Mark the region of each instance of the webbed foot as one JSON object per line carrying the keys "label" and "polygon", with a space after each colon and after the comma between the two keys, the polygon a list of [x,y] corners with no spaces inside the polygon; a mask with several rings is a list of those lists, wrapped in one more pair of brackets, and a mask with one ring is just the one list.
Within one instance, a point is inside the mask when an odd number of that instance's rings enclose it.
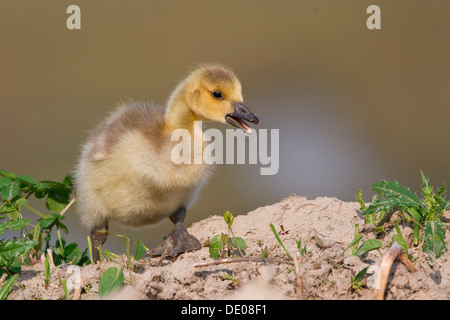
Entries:
{"label": "webbed foot", "polygon": [[193,251],[201,249],[201,244],[199,240],[187,232],[183,225],[179,223],[175,223],[174,227],[165,240],[147,252],[147,257],[156,256],[171,257],[175,257],[182,253]]}

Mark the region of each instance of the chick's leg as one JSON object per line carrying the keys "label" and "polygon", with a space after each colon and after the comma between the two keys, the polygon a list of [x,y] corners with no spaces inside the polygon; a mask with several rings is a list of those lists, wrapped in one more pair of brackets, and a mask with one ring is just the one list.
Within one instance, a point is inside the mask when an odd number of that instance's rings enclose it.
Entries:
{"label": "chick's leg", "polygon": [[147,253],[147,256],[160,256],[175,257],[180,254],[190,251],[198,250],[201,248],[201,244],[199,240],[187,232],[187,230],[183,227],[182,223],[184,220],[186,213],[186,209],[183,205],[175,211],[170,217],[170,220],[174,223],[174,227],[165,240],[152,249]]}
{"label": "chick's leg", "polygon": [[99,260],[100,254],[99,250],[99,246],[101,246],[106,242],[108,235],[108,222],[106,221],[100,225],[95,227],[91,229],[90,236],[92,244],[92,262],[95,263]]}

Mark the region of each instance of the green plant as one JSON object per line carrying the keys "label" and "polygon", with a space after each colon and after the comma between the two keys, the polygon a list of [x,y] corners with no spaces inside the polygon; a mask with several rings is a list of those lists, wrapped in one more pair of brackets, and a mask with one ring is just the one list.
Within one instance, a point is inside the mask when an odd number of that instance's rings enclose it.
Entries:
{"label": "green plant", "polygon": [[302,246],[302,238],[298,239],[300,240],[295,240],[300,255],[305,256],[307,253],[306,245],[304,246]]}
{"label": "green plant", "polygon": [[[73,189],[73,177],[68,175],[61,181],[44,180],[40,182],[26,175],[18,175],[10,171],[0,170],[0,236],[7,231],[19,233],[13,240],[5,239],[0,239],[0,276],[6,273],[6,281],[0,290],[0,298],[5,298],[16,281],[22,265],[30,265],[40,261],[41,254],[45,253],[45,272],[44,285],[48,286],[50,279],[50,260],[57,266],[65,263],[82,266],[92,261],[92,245],[90,237],[87,238],[88,246],[83,252],[75,242],[67,244],[61,232],[68,234],[68,229],[63,222],[65,212],[75,199],[70,200]],[[148,249],[138,236],[137,241],[133,242],[125,235],[112,234],[112,235],[124,238],[126,243],[126,261],[121,256],[100,248],[100,257],[103,262],[104,254],[109,261],[114,260],[120,264],[120,257],[122,267],[114,283],[123,282],[123,269],[129,270],[131,280],[132,267],[131,263],[130,244],[136,244],[134,259],[139,260],[143,258],[145,253]],[[29,200],[31,196],[45,200],[45,205],[49,212],[44,214],[29,204]],[[53,246],[50,244],[52,231],[56,230],[57,238]],[[61,281],[67,300],[66,281]],[[109,284],[103,285],[102,293],[108,292]],[[29,212],[37,216],[37,220],[33,222],[32,217],[28,217]],[[105,279],[111,278],[112,271],[106,274]]]}
{"label": "green plant", "polygon": [[[122,267],[121,269],[122,275],[124,270],[127,270],[129,275],[126,281],[132,284],[132,273],[133,269],[131,256],[130,245],[135,243],[136,247],[134,258],[134,260],[139,260],[143,258],[144,254],[148,249],[143,243],[138,235],[136,242],[131,241],[126,234],[122,235],[121,234],[107,233],[110,235],[122,238],[124,238],[125,242],[125,255],[126,259],[123,258],[123,256],[118,255],[107,250],[103,250],[101,246],[99,246],[100,258],[101,263],[105,259],[108,261],[113,261],[117,263]],[[90,244],[90,239],[88,236],[88,242],[90,253],[91,258],[92,256],[92,247]]]}
{"label": "green plant", "polygon": [[60,280],[64,293],[65,300],[69,300],[69,297],[67,285],[67,280],[65,279],[60,279]]}
{"label": "green plant", "polygon": [[[61,234],[61,230],[68,234],[67,228],[63,223],[64,216],[60,214],[70,202],[70,198],[73,188],[73,178],[68,174],[63,181],[56,181],[44,180],[39,182],[26,175],[18,175],[10,171],[0,170],[0,192],[1,196],[0,207],[0,220],[6,220],[0,223],[0,235],[7,231],[19,234],[12,239],[0,239],[0,275],[6,273],[10,276],[19,272],[22,264],[32,264],[39,262],[41,254],[52,248],[53,261],[58,265],[64,262],[81,265],[87,263],[88,259],[75,243],[65,246],[65,241]],[[45,199],[46,208],[51,212],[44,214],[30,205],[29,199],[32,195],[37,199]],[[58,239],[54,246],[50,247],[51,234],[53,229],[57,229]],[[37,222],[32,222],[32,217],[25,217],[27,210],[38,216]]]}
{"label": "green plant", "polygon": [[121,287],[124,282],[124,271],[122,267],[118,272],[118,267],[110,267],[103,273],[99,281],[99,294],[100,298],[102,298],[109,294],[110,294],[116,291]]}
{"label": "green plant", "polygon": [[393,237],[393,241],[395,241],[403,248],[405,253],[408,254],[408,247],[406,242],[403,236],[399,227],[398,222],[395,222],[395,227],[397,234],[396,233]]}
{"label": "green plant", "polygon": [[268,258],[268,249],[266,245],[263,249],[261,246],[261,251],[260,256],[263,260],[264,259]]}
{"label": "green plant", "polygon": [[12,288],[16,282],[19,276],[20,275],[16,274],[12,276],[2,285],[2,286],[0,289],[0,300],[5,300]]}
{"label": "green plant", "polygon": [[368,267],[367,267],[363,269],[355,276],[354,277],[352,273],[350,276],[350,277],[352,289],[358,292],[360,291],[360,287],[362,283],[362,280],[365,274],[367,273]]}
{"label": "green plant", "polygon": [[[444,225],[442,221],[443,211],[450,208],[450,201],[446,201],[445,196],[445,183],[436,192],[433,187],[429,185],[429,181],[421,170],[422,186],[422,198],[419,198],[416,193],[411,192],[409,189],[401,185],[396,181],[390,181],[382,180],[371,185],[373,189],[377,194],[373,199],[371,204],[367,207],[365,207],[361,192],[355,189],[357,200],[360,204],[362,212],[368,224],[377,225],[381,224],[384,216],[388,213],[398,209],[402,216],[402,220],[413,223],[414,244],[418,245],[421,240],[423,243],[423,251],[428,254],[432,258],[439,258],[445,252],[445,243],[444,239],[445,235]],[[401,233],[397,229],[397,235],[395,239],[402,241],[400,237]]]}
{"label": "green plant", "polygon": [[45,257],[45,276],[44,280],[45,286],[45,288],[46,290],[50,281],[51,276],[50,273],[50,267],[49,256],[48,253]]}
{"label": "green plant", "polygon": [[230,280],[235,287],[239,286],[239,282],[233,278],[230,274],[226,273],[227,274],[222,275],[222,277],[228,280]]}
{"label": "green plant", "polygon": [[[215,235],[211,240],[209,244],[209,253],[212,258],[217,258],[227,256],[231,256],[232,252],[232,248],[236,248],[240,256],[243,257],[242,251],[245,250],[246,246],[245,240],[239,237],[235,237],[232,227],[234,220],[234,216],[228,211],[226,211],[223,217],[227,225],[228,230],[228,234]],[[232,237],[229,237],[231,233]]]}
{"label": "green plant", "polygon": [[289,260],[293,260],[292,259],[289,253],[283,243],[279,236],[277,231],[276,231],[274,226],[272,225],[274,224],[270,224],[270,227],[274,235],[278,242],[281,246],[285,252],[286,255]]}
{"label": "green plant", "polygon": [[359,232],[359,224],[355,224],[355,234],[353,239],[351,243],[344,249],[343,254],[351,247],[352,247],[352,252],[350,253],[354,256],[358,256],[361,257],[370,251],[375,250],[377,250],[382,247],[382,243],[380,240],[376,239],[369,239],[365,241],[359,246],[358,247],[359,242],[363,239],[363,237]]}

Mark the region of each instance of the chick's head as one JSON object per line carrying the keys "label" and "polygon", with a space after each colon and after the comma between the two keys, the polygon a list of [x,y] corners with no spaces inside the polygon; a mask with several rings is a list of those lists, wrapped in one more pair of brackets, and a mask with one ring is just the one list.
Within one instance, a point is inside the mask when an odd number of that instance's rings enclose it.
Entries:
{"label": "chick's head", "polygon": [[188,78],[188,85],[187,87],[189,98],[188,104],[198,120],[205,121],[215,121],[230,124],[235,127],[240,128],[247,132],[251,131],[246,121],[256,124],[259,123],[258,117],[247,108],[243,103],[242,87],[240,82],[236,76],[231,70],[219,65],[207,65],[194,70]]}

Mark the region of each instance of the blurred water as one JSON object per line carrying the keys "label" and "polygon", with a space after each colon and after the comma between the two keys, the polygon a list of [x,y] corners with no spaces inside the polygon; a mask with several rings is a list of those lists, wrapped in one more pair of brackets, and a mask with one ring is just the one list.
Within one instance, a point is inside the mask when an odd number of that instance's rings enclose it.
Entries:
{"label": "blurred water", "polygon": [[[280,129],[280,170],[276,176],[261,176],[257,165],[221,165],[188,215],[186,225],[211,215],[229,210],[235,214],[244,214],[255,208],[273,203],[293,193],[310,198],[321,196],[334,196],[347,201],[354,200],[353,187],[361,188],[367,200],[371,198],[370,184],[381,179],[395,179],[418,192],[420,185],[419,169],[423,170],[436,186],[450,179],[449,161],[450,155],[450,66],[448,56],[450,44],[450,3],[446,1],[376,1],[382,12],[382,30],[369,31],[365,26],[367,1],[182,1],[175,3],[164,1],[55,1],[0,1],[0,168],[41,179],[61,179],[73,169],[83,140],[90,129],[123,99],[130,98],[164,104],[172,89],[193,65],[207,61],[221,62],[232,67],[241,79],[246,104],[262,119],[259,128]],[[147,245],[152,246],[171,230],[171,222],[165,221],[160,226],[134,230],[113,224],[111,232],[125,232],[133,238],[140,234]],[[72,3],[81,7],[82,30],[69,32],[66,27],[66,9]],[[66,221],[71,232],[68,238],[84,244],[87,231],[80,228],[75,211],[70,209]],[[120,252],[124,246],[123,239],[108,239],[107,247]]]}

